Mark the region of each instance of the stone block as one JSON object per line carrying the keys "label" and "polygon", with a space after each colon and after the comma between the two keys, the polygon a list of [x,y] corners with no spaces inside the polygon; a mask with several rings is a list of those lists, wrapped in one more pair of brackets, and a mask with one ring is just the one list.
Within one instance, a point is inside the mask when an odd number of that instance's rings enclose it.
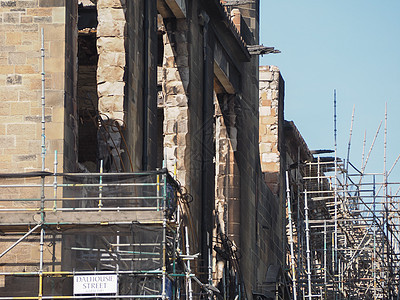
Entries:
{"label": "stone block", "polygon": [[99,97],[104,96],[123,96],[124,94],[125,83],[123,82],[105,82],[98,85],[98,93]]}
{"label": "stone block", "polygon": [[14,156],[13,160],[17,162],[30,161],[35,161],[37,159],[37,155],[33,154],[29,154],[31,155],[14,155]]}
{"label": "stone block", "polygon": [[[14,66],[6,65],[0,65],[0,74],[7,74],[14,73]],[[18,71],[17,73],[19,73]]]}
{"label": "stone block", "polygon": [[266,107],[271,107],[272,103],[271,104],[271,100],[261,100],[260,105]]}
{"label": "stone block", "polygon": [[[27,116],[25,115],[24,117],[25,121],[30,122],[41,123],[42,118],[41,115],[33,115]],[[46,123],[51,122],[52,122],[52,116],[45,116],[45,121]]]}
{"label": "stone block", "polygon": [[46,123],[46,131],[45,129],[47,139],[62,139],[64,135],[64,125],[65,124],[56,122]]}
{"label": "stone block", "polygon": [[12,148],[15,148],[16,146],[16,137],[14,136],[8,136],[0,135],[0,145],[3,145],[1,146],[8,149]]}
{"label": "stone block", "polygon": [[164,63],[166,63],[166,58],[174,58],[175,56],[175,52],[170,43],[169,42],[165,44],[164,51]]}
{"label": "stone block", "polygon": [[[59,41],[64,43],[65,39],[65,29],[64,24],[50,24],[46,25],[43,25],[44,31],[44,35],[45,41]],[[50,13],[51,15],[51,10]]]}
{"label": "stone block", "polygon": [[[33,105],[31,107],[31,115],[40,115],[41,117],[42,109],[40,106],[36,107],[32,107]],[[46,116],[51,114],[52,109],[46,107],[45,112],[45,114]],[[40,97],[38,101],[39,103],[40,101]]]}
{"label": "stone block", "polygon": [[165,156],[167,160],[175,160],[176,156],[176,147],[174,146],[170,147],[164,147],[164,156]]}
{"label": "stone block", "polygon": [[38,3],[38,0],[19,0],[17,4],[18,4],[18,7],[23,8],[30,8],[37,7]]}
{"label": "stone block", "polygon": [[279,87],[279,82],[274,80],[274,82],[273,80],[270,84],[270,88],[274,90],[277,90]]}
{"label": "stone block", "polygon": [[119,124],[121,127],[123,124],[124,116],[124,112],[122,111],[115,111],[112,113],[112,117],[109,119],[116,120]]}
{"label": "stone block", "polygon": [[65,7],[56,7],[52,9],[52,17],[53,23],[65,23],[65,19],[66,13]]}
{"label": "stone block", "polygon": [[100,7],[98,10],[98,18],[99,22],[103,22],[103,20],[105,25],[109,22],[121,21],[125,22],[126,21],[125,12],[123,8],[119,7],[120,9],[115,8],[111,9],[109,7],[105,8]]}
{"label": "stone block", "polygon": [[31,76],[28,79],[27,77],[25,81],[24,79],[24,85],[27,85],[28,89],[33,90],[40,90],[41,88],[41,80],[39,76],[35,77]]}
{"label": "stone block", "polygon": [[45,95],[46,99],[45,99],[47,108],[48,107],[63,107],[64,105],[64,92],[61,90],[47,90],[45,93]]}
{"label": "stone block", "polygon": [[18,13],[4,13],[3,16],[3,22],[5,23],[9,23],[16,24],[20,23],[20,14]]}
{"label": "stone block", "polygon": [[64,118],[65,111],[64,110],[64,106],[59,106],[61,107],[53,107],[52,112],[52,120],[54,120],[56,122],[63,122]]}
{"label": "stone block", "polygon": [[97,32],[98,36],[107,37],[121,37],[121,38],[125,36],[126,28],[126,23],[125,21],[105,20],[101,20],[98,27],[97,28]]}
{"label": "stone block", "polygon": [[30,65],[18,65],[16,66],[15,67],[15,73],[20,74],[37,74],[38,72],[38,70],[36,70]]}
{"label": "stone block", "polygon": [[126,6],[126,0],[98,0],[97,3],[97,7],[98,9],[107,8],[121,8]]}
{"label": "stone block", "polygon": [[272,151],[272,144],[270,143],[260,143],[259,147],[260,151],[260,154],[264,153],[268,153]]}
{"label": "stone block", "polygon": [[62,59],[58,58],[46,58],[45,63],[45,72],[46,72],[48,76],[49,74],[47,73],[63,72],[65,68],[65,66]]}
{"label": "stone block", "polygon": [[180,133],[187,133],[188,131],[188,120],[186,119],[182,120],[181,120],[177,122],[177,132]]}
{"label": "stone block", "polygon": [[172,106],[173,107],[168,107],[168,104],[165,110],[164,109],[164,114],[165,120],[176,120],[180,114],[181,110],[182,110],[181,108]]}
{"label": "stone block", "polygon": [[[8,45],[6,46],[0,46],[0,51],[3,52],[2,56],[4,57],[8,57],[6,55],[6,52],[15,52],[16,50],[16,46],[14,45]],[[19,52],[21,52],[20,50]]]}
{"label": "stone block", "polygon": [[[51,73],[52,78],[50,87],[49,87],[50,89],[59,90],[63,90],[64,88],[64,73],[62,72]],[[64,64],[63,65],[64,67]]]}
{"label": "stone block", "polygon": [[10,109],[11,106],[10,103],[6,102],[0,102],[0,115],[10,115],[11,112]]}
{"label": "stone block", "polygon": [[13,135],[30,137],[34,137],[36,134],[36,125],[34,124],[27,124],[21,123],[23,124],[7,124],[7,135]]}
{"label": "stone block", "polygon": [[50,16],[37,16],[33,18],[33,22],[36,23],[52,23],[52,17]]}
{"label": "stone block", "polygon": [[173,81],[166,85],[165,89],[165,93],[168,95],[171,95],[186,94],[186,92],[183,83],[179,81]]}
{"label": "stone block", "polygon": [[21,43],[21,33],[19,32],[15,32],[11,33],[6,33],[6,44],[9,45],[20,45]]}
{"label": "stone block", "polygon": [[97,79],[98,83],[106,82],[110,82],[123,81],[125,70],[123,67],[115,66],[99,66],[97,73]]}
{"label": "stone block", "polygon": [[16,7],[16,0],[12,0],[14,1],[0,1],[0,7]]}
{"label": "stone block", "polygon": [[108,66],[115,66],[120,67],[125,65],[125,53],[117,52],[103,52],[99,57],[98,65],[103,67]]}
{"label": "stone block", "polygon": [[180,75],[178,71],[178,68],[166,68],[165,73],[166,77],[165,75],[166,84],[167,83],[175,81],[180,81]]}
{"label": "stone block", "polygon": [[[53,153],[57,150],[58,154],[61,154],[63,150],[64,140],[60,139],[56,139],[58,140],[48,140],[46,149],[47,147],[48,152]],[[39,145],[40,147],[40,144]]]}
{"label": "stone block", "polygon": [[6,80],[6,84],[9,85],[21,85],[22,83],[22,77],[23,76],[19,75],[13,74],[15,75],[8,75]]}
{"label": "stone block", "polygon": [[33,17],[31,16],[21,16],[21,18],[20,22],[23,23],[32,23],[33,21]]}
{"label": "stone block", "polygon": [[110,113],[119,111],[123,111],[123,97],[121,96],[104,96],[100,98],[99,99],[99,111],[102,112],[106,112]]}
{"label": "stone block", "polygon": [[15,102],[11,103],[11,114],[14,115],[29,115],[30,113],[31,103],[29,102]]}
{"label": "stone block", "polygon": [[65,1],[69,1],[67,0],[39,0],[39,6],[42,7],[64,7],[65,5]]}
{"label": "stone block", "polygon": [[261,107],[260,106],[259,111],[260,117],[263,116],[270,116],[271,114],[271,108],[269,107],[263,107],[265,106]]}
{"label": "stone block", "polygon": [[164,121],[164,126],[163,133],[167,135],[168,134],[175,134],[176,132],[177,123],[176,122],[174,119],[166,119],[168,120]]}
{"label": "stone block", "polygon": [[22,52],[12,52],[8,54],[8,60],[9,64],[14,65],[21,65],[26,64],[26,53]]}
{"label": "stone block", "polygon": [[[36,99],[40,99],[41,95],[41,93],[32,91],[26,91],[20,90],[19,89],[18,94],[17,98],[13,101],[19,100],[20,101],[32,101],[30,102],[38,101],[40,101]],[[39,103],[38,104],[39,106]]]}
{"label": "stone block", "polygon": [[97,46],[99,55],[102,55],[103,52],[115,52],[124,53],[125,51],[125,46],[124,42],[125,42],[124,38],[120,37],[119,38],[111,37],[99,37],[97,40]]}
{"label": "stone block", "polygon": [[274,172],[279,172],[279,164],[278,164],[274,162],[261,162],[262,171],[267,173]]}
{"label": "stone block", "polygon": [[51,16],[52,14],[52,9],[50,8],[34,8],[30,9],[27,9],[27,15],[34,16]]}

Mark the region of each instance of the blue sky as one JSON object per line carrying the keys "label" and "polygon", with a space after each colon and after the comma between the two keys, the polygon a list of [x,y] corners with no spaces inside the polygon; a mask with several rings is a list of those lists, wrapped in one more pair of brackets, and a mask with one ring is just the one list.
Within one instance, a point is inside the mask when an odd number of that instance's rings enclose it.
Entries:
{"label": "blue sky", "polygon": [[[266,46],[272,46],[282,51],[281,54],[267,55],[260,58],[260,65],[275,65],[279,67],[285,80],[285,119],[294,121],[311,149],[334,149],[333,134],[333,90],[337,89],[338,147],[338,152],[342,157],[346,156],[353,105],[355,105],[355,117],[350,159],[359,168],[361,163],[364,133],[367,133],[366,151],[368,151],[380,122],[385,118],[385,101],[388,107],[387,162],[387,169],[390,169],[400,152],[400,0],[377,1],[343,0],[308,0],[298,1],[280,0],[276,1],[261,0],[260,31],[260,42]],[[368,172],[383,172],[383,152],[384,122],[366,170]],[[400,161],[390,177],[390,181],[400,181]]]}

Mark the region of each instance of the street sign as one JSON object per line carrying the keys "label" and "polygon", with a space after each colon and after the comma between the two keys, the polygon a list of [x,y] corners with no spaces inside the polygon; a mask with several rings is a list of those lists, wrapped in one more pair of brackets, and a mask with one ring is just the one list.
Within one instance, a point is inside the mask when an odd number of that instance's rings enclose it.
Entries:
{"label": "street sign", "polygon": [[118,278],[116,274],[95,274],[91,275],[74,275],[74,283],[73,287],[74,291],[74,295],[81,294],[117,294],[118,288]]}

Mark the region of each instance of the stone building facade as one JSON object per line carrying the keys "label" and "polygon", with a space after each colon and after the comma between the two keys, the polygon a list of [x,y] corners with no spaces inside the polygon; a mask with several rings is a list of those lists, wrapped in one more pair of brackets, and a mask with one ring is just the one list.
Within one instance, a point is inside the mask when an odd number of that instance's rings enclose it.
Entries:
{"label": "stone building facade", "polygon": [[[227,298],[266,299],[277,294],[287,298],[285,286],[285,230],[284,171],[286,167],[283,118],[283,80],[277,67],[261,67],[259,76],[259,56],[250,55],[247,46],[259,44],[259,0],[236,6],[216,0],[74,0],[17,0],[0,2],[0,173],[37,171],[41,169],[41,28],[44,32],[45,66],[45,143],[46,153],[45,170],[51,171],[57,152],[58,172],[99,172],[101,160],[104,172],[135,172],[167,167],[194,200],[184,208],[183,218],[190,219],[191,251],[200,254],[201,259],[193,269],[204,282],[208,280],[205,270],[212,267],[211,283]],[[19,245],[24,251],[16,252],[14,268],[22,268],[36,258],[36,252],[26,240]],[[69,244],[58,234],[53,237],[56,246],[51,259],[61,269],[69,267],[60,252]],[[20,283],[17,279],[3,282],[0,293],[5,296]],[[70,289],[67,283],[60,282],[58,292]],[[7,247],[7,242],[0,242],[1,250]],[[23,258],[26,251],[35,255]],[[19,236],[10,236],[10,241],[16,240]],[[23,295],[24,289],[16,294]],[[49,242],[46,247],[55,246]]]}

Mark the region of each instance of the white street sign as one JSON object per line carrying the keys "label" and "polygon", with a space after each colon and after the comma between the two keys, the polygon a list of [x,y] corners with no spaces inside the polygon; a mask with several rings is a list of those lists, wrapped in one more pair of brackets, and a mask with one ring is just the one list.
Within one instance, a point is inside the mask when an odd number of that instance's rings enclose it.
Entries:
{"label": "white street sign", "polygon": [[74,275],[74,295],[81,294],[117,294],[118,288],[118,280],[117,275],[113,274],[107,274],[103,275]]}

